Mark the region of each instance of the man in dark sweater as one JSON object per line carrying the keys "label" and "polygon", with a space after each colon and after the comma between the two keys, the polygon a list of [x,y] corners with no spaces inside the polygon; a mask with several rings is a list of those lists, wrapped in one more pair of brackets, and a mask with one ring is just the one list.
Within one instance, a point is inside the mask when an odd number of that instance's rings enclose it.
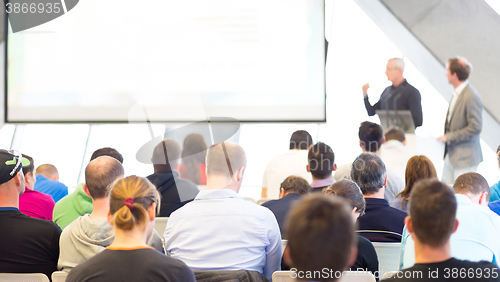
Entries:
{"label": "man in dark sweater", "polygon": [[161,196],[160,217],[169,217],[171,213],[194,199],[199,191],[196,185],[192,182],[188,180],[179,178],[179,174],[178,171],[180,167],[179,159],[180,161],[181,149],[177,142],[171,139],[165,139],[156,146],[151,159],[154,169],[154,174],[150,175],[147,177],[157,188]]}
{"label": "man in dark sweater", "polygon": [[415,243],[415,265],[410,268],[404,269],[393,275],[390,281],[417,281],[421,282],[442,281],[500,281],[500,270],[495,264],[486,261],[474,262],[456,259],[451,256],[450,237],[457,229],[459,223],[456,218],[457,200],[452,190],[445,184],[436,180],[423,180],[413,187],[409,203],[409,216],[405,221],[408,229]]}
{"label": "man in dark sweater", "polygon": [[388,201],[384,199],[385,188],[387,181],[386,168],[380,157],[372,153],[363,153],[352,163],[351,174],[351,179],[358,184],[362,192],[366,202],[366,206],[365,215],[358,219],[359,227],[359,234],[373,242],[401,242],[401,238],[404,225],[404,220],[406,216],[406,212],[390,207]]}
{"label": "man in dark sweater", "polygon": [[268,201],[262,204],[262,206],[269,208],[274,214],[278,222],[278,223],[282,237],[282,239],[286,239],[285,234],[284,225],[285,219],[293,203],[298,200],[304,195],[310,193],[311,187],[306,180],[298,176],[288,176],[281,184],[279,200],[274,200]]}
{"label": "man in dark sweater", "polygon": [[30,162],[26,159],[23,159],[22,155],[15,151],[0,150],[0,224],[1,228],[0,237],[0,273],[44,273],[50,278],[52,273],[57,270],[57,264],[59,253],[59,238],[62,230],[53,222],[45,220],[32,218],[19,212],[19,195],[25,192],[25,181],[23,172],[21,170],[23,166],[29,166]]}

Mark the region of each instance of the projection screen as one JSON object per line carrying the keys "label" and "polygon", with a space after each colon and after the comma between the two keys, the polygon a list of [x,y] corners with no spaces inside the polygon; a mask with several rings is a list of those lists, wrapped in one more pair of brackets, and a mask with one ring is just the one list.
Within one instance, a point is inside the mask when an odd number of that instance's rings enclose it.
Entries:
{"label": "projection screen", "polygon": [[62,16],[34,28],[13,33],[10,24],[7,28],[6,75],[6,118],[8,122],[126,122],[143,121],[143,116],[131,114],[131,107],[141,107],[149,120],[160,122],[201,121],[213,116],[233,118],[242,121],[303,121],[318,122],[325,121],[325,67],[324,0],[318,0],[112,0],[83,0]]}

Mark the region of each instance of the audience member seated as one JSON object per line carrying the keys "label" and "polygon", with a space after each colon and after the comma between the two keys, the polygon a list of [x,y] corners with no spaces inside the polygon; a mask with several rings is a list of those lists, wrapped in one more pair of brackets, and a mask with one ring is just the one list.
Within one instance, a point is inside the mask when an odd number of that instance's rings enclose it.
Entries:
{"label": "audience member seated", "polygon": [[36,175],[36,182],[34,188],[34,190],[47,194],[51,195],[53,199],[56,203],[62,198],[68,195],[68,187],[64,184],[59,181],[59,176],[57,168],[51,164],[42,164],[36,168],[35,177]]}
{"label": "audience member seated", "polygon": [[181,152],[180,148],[177,142],[171,139],[165,139],[158,144],[154,149],[151,161],[152,161],[154,169],[154,174],[148,176],[147,179],[151,181],[157,188],[162,198],[159,217],[169,217],[171,213],[194,199],[199,192],[198,187],[192,182],[186,179],[181,179],[178,172],[180,165],[179,161]]}
{"label": "audience member seated", "polygon": [[196,282],[195,277],[191,269],[182,261],[168,257],[154,250],[146,244],[153,231],[155,215],[158,211],[160,198],[153,184],[144,178],[135,176],[131,176],[116,181],[112,189],[109,204],[109,222],[114,228],[115,239],[112,244],[100,253],[77,266],[68,275],[66,282],[90,281],[101,282],[123,281],[138,282],[148,281],[153,282],[161,281]]}
{"label": "audience member seated", "polygon": [[343,271],[353,264],[356,258],[356,238],[350,206],[341,198],[333,197],[326,197],[320,194],[314,193],[306,197],[293,208],[286,222],[288,245],[284,253],[284,260],[292,266],[291,270],[295,271],[297,280],[302,281],[338,281]]}
{"label": "audience member seated", "polygon": [[206,185],[206,167],[205,162],[207,146],[202,135],[194,133],[189,135],[184,139],[182,151],[181,155],[182,159],[179,174],[180,174],[180,178],[189,180],[194,183],[198,185]]}
{"label": "audience member seated", "polygon": [[280,230],[274,214],[268,209],[245,200],[242,196],[238,195],[246,165],[246,156],[243,148],[233,143],[225,142],[209,147],[207,154],[207,190],[200,191],[193,202],[189,203],[171,214],[164,235],[166,251],[170,256],[181,260],[193,269],[198,271],[223,270],[244,270],[261,272],[269,281],[274,271],[280,270],[280,263],[282,254]]}
{"label": "audience member seated", "polygon": [[35,175],[35,170],[33,158],[29,156],[23,154],[23,158],[24,158],[30,161],[30,165],[22,168],[24,175],[26,186],[25,191],[19,198],[19,208],[20,212],[31,217],[36,218],[47,220],[52,220],[52,216],[55,203],[51,196],[37,191],[33,190],[36,180]]}
{"label": "audience member seated", "polygon": [[280,183],[287,177],[291,175],[302,177],[310,183],[312,180],[311,175],[306,171],[305,167],[307,166],[308,150],[313,143],[311,135],[307,131],[299,130],[293,133],[290,139],[289,147],[289,151],[286,153],[275,157],[268,162],[265,169],[263,177],[261,198],[278,199],[280,191]]}
{"label": "audience member seated", "polygon": [[[83,188],[83,183],[80,183],[72,194],[66,196],[55,204],[53,215],[53,220],[63,229],[73,221],[80,216],[91,213],[93,208],[92,205],[92,200],[90,196],[86,194]],[[115,158],[121,163],[123,163],[123,157],[116,149],[105,147],[97,150],[91,155],[90,161],[91,161],[101,156],[109,156]]]}
{"label": "audience member seated", "polygon": [[450,235],[461,228],[462,221],[456,218],[457,208],[457,200],[460,201],[460,197],[455,197],[451,189],[445,184],[436,180],[422,180],[414,186],[410,199],[409,210],[409,216],[405,220],[407,228],[415,243],[415,266],[401,270],[387,281],[417,281],[421,282],[444,281],[500,281],[498,266],[487,261],[473,262],[455,258],[453,254],[453,242],[450,242]]}
{"label": "audience member seated", "polygon": [[[359,217],[364,216],[366,204],[362,193],[358,185],[354,182],[350,180],[344,179],[333,184],[325,190],[325,194],[329,194],[343,198],[351,205],[352,210],[351,212],[353,221],[355,224]],[[374,246],[369,240],[359,234],[357,237],[357,246],[358,250],[356,260],[354,264],[350,268],[351,271],[355,271],[363,269],[363,271],[369,271],[375,275],[379,269],[379,264],[377,255]]]}
{"label": "audience member seated", "polygon": [[[457,178],[453,186],[458,207],[456,217],[459,222],[457,231],[451,235],[451,252],[452,256],[462,260],[478,261],[482,260],[492,262],[498,265],[500,262],[500,240],[498,240],[498,234],[500,234],[500,217],[487,207],[489,192],[489,187],[487,181],[479,174],[474,172],[470,172],[461,175]],[[408,235],[406,228],[402,239],[402,253],[403,267],[411,267],[415,262],[414,248],[406,248],[406,245],[413,245],[412,237]]]}
{"label": "audience member seated", "polygon": [[393,127],[388,129],[384,135],[386,142],[382,144],[380,156],[386,166],[387,170],[390,170],[396,173],[401,179],[405,179],[405,173],[406,165],[408,161],[412,156],[417,155],[415,151],[406,145],[406,139],[405,132],[401,129],[397,127]]}
{"label": "audience member seated", "polygon": [[277,220],[283,240],[285,235],[284,225],[286,217],[293,203],[302,198],[302,196],[311,192],[311,187],[307,181],[301,177],[295,176],[288,176],[281,184],[281,188],[280,199],[268,201],[262,204],[262,206],[269,208],[274,214]]}
{"label": "audience member seated", "polygon": [[15,151],[0,150],[0,224],[1,228],[0,237],[0,273],[43,273],[49,277],[51,277],[52,272],[56,271],[57,262],[59,254],[59,238],[62,230],[54,223],[50,221],[33,218],[23,214],[19,210],[19,195],[23,193],[25,189],[25,181],[23,172],[21,172],[22,167],[34,167],[28,160]]}
{"label": "audience member seated", "polygon": [[[77,218],[68,227],[63,230],[60,240],[60,254],[58,264],[58,268],[68,272],[77,265],[99,253],[112,243],[115,237],[113,227],[108,223],[109,201],[109,196],[111,185],[117,179],[123,178],[124,174],[124,170],[122,164],[114,158],[107,156],[101,156],[90,162],[85,171],[85,183],[83,186],[85,193],[92,198],[93,210],[91,214],[86,214]],[[161,237],[156,236],[157,250],[162,251]]]}
{"label": "audience member seated", "polygon": [[[491,186],[490,189],[490,193],[491,193],[489,201],[492,202],[499,200],[500,200],[500,181]],[[496,152],[498,164],[498,165],[500,169],[500,146],[498,146]]]}
{"label": "audience member seated", "polygon": [[366,206],[365,215],[358,219],[359,227],[359,233],[368,239],[373,242],[400,242],[406,216],[406,212],[390,207],[388,202],[384,197],[384,192],[387,181],[386,169],[384,164],[378,155],[371,153],[363,153],[352,163],[351,176],[352,180],[358,184],[362,192],[366,202]]}
{"label": "audience member seated", "polygon": [[407,207],[411,192],[412,188],[419,180],[433,178],[437,178],[437,173],[432,161],[423,155],[418,156],[414,156],[409,159],[406,168],[406,173],[405,177],[406,183],[405,189],[397,195],[397,197],[390,202],[391,206],[400,210],[407,211]]}
{"label": "audience member seated", "polygon": [[[359,135],[359,145],[363,152],[372,152],[380,157],[381,153],[380,149],[385,140],[382,127],[380,125],[366,121],[360,124],[358,135]],[[397,173],[389,169],[386,169],[387,175],[387,183],[385,190],[384,198],[389,202],[397,196],[404,188],[404,182],[403,178],[399,177]],[[353,162],[340,166],[335,173],[334,178],[337,181],[344,179],[351,179],[351,169]]]}
{"label": "audience member seated", "polygon": [[337,167],[334,161],[335,159],[334,152],[326,143],[318,142],[309,149],[308,156],[308,160],[307,171],[311,173],[313,181],[311,182],[312,192],[321,192],[330,185],[336,181],[333,178],[332,172],[336,170]]}

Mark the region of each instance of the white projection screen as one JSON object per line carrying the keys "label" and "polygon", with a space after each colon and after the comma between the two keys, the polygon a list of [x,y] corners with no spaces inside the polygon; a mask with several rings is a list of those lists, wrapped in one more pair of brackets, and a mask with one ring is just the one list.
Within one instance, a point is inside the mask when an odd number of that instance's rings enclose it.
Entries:
{"label": "white projection screen", "polygon": [[148,119],[154,122],[184,122],[205,120],[209,117],[228,117],[243,121],[298,121],[325,122],[325,65],[324,0],[83,0],[62,16],[39,26],[13,34],[10,24],[7,29],[6,76],[7,89],[6,120],[13,123],[36,122],[126,122],[143,121],[143,116],[131,114],[131,108],[142,108]]}

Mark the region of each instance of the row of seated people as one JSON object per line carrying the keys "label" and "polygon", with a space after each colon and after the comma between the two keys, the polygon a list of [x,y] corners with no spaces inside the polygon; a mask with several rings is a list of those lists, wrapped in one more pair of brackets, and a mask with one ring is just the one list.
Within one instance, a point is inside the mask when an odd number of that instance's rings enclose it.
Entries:
{"label": "row of seated people", "polygon": [[[270,280],[272,273],[279,270],[282,255],[281,236],[276,218],[270,210],[247,201],[238,195],[246,163],[245,153],[238,144],[224,143],[209,148],[207,158],[208,188],[197,196],[196,200],[172,213],[165,231],[165,246],[170,256],[164,256],[146,244],[152,235],[154,221],[161,198],[155,186],[145,178],[134,176],[122,178],[123,168],[117,159],[106,156],[98,157],[87,166],[86,173],[100,174],[102,179],[113,178],[107,188],[108,197],[99,200],[107,201],[107,221],[113,226],[114,240],[106,249],[78,264],[70,271],[67,281],[196,281],[192,270],[250,270],[261,281]],[[305,197],[294,205],[287,216],[285,227],[289,245],[282,256],[295,272],[290,274],[311,281],[335,281],[342,270],[356,262],[359,236],[355,235],[355,219],[363,213],[361,190],[353,181],[343,180],[329,187],[325,193]],[[430,281],[429,277],[444,279],[453,268],[472,270],[472,281],[500,281],[494,274],[499,271],[496,265],[488,261],[474,262],[459,260],[452,257],[453,251],[450,235],[458,229],[457,212],[460,200],[448,186],[436,180],[423,180],[413,187],[409,201],[409,216],[405,219],[407,228],[415,243],[415,265],[396,277],[409,277],[406,272],[424,271],[422,279],[406,279],[410,281]],[[1,206],[0,219],[3,227],[0,262],[0,271],[41,272],[50,276],[50,268],[58,254],[52,251],[58,243],[60,230],[57,225],[48,221],[30,218],[20,213],[16,207],[19,196],[24,190],[24,175],[21,171],[21,166],[28,166],[30,162],[13,152],[0,151],[0,202]],[[352,179],[356,179],[355,170],[365,171],[372,178],[371,167],[384,167],[379,157],[370,153],[363,153],[353,165]],[[61,253],[65,251],[62,236],[71,229],[71,224],[61,235]],[[464,187],[459,177],[456,186]],[[355,165],[363,160],[364,168]],[[114,177],[113,170],[120,176]]]}

